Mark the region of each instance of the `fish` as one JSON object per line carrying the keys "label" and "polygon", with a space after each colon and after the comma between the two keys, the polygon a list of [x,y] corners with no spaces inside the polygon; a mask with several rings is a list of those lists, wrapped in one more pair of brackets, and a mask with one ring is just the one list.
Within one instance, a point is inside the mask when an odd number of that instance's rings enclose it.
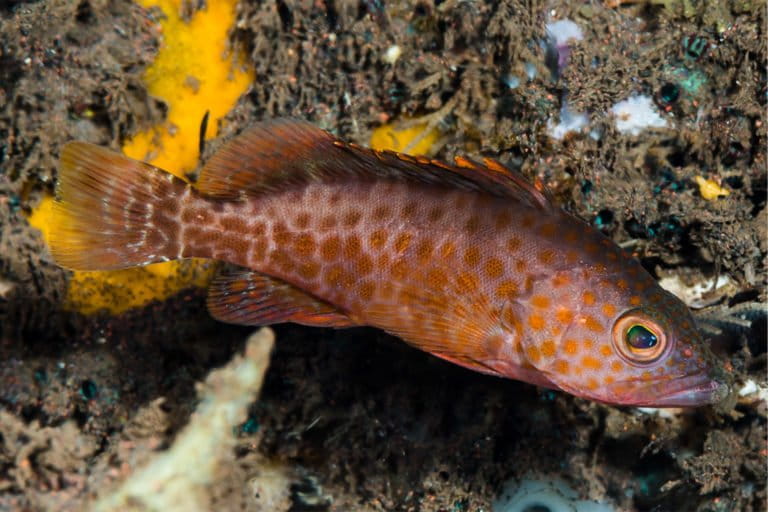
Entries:
{"label": "fish", "polygon": [[163,170],[95,145],[80,141],[68,142],[61,151],[50,243],[52,255],[61,267],[79,270],[112,270],[184,258],[206,258],[227,263],[209,286],[207,305],[212,317],[224,322],[258,326],[287,322],[324,327],[376,326],[415,347],[476,372],[522,381],[606,404],[663,407],[690,407],[719,402],[730,392],[728,375],[698,331],[690,311],[678,298],[661,288],[639,262],[593,227],[557,206],[542,182],[530,183],[520,174],[487,157],[480,162],[457,156],[453,163],[388,151],[378,151],[345,142],[305,121],[288,119],[260,121],[226,143],[206,161],[195,184],[184,181]]}

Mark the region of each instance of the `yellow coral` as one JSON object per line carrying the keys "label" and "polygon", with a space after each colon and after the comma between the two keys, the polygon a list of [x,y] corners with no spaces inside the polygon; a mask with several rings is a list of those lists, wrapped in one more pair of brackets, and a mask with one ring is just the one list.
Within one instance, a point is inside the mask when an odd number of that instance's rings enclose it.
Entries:
{"label": "yellow coral", "polygon": [[[168,104],[168,117],[162,124],[135,136],[123,146],[125,155],[150,162],[182,178],[196,167],[201,122],[207,110],[210,116],[205,135],[206,139],[216,136],[219,121],[234,105],[253,81],[253,71],[245,65],[244,55],[229,51],[227,34],[235,22],[235,0],[220,0],[209,2],[186,22],[180,15],[183,0],[138,0],[143,7],[159,7],[165,16],[160,20],[163,36],[163,45],[144,77],[150,94],[162,99]],[[107,272],[75,271],[69,283],[65,307],[88,314],[106,309],[114,314],[143,305],[153,300],[162,300],[186,288],[206,285],[212,273],[211,265],[205,261],[190,260],[154,264],[146,267]],[[29,223],[38,228],[47,240],[52,214],[53,198],[45,198],[29,218]]]}
{"label": "yellow coral", "polygon": [[253,72],[246,68],[243,54],[234,54],[228,50],[228,33],[235,20],[235,0],[220,0],[209,2],[186,23],[180,16],[183,0],[138,0],[143,7],[159,6],[166,18],[161,21],[164,36],[163,45],[154,62],[147,70],[144,78],[151,94],[164,100],[169,108],[166,121],[153,129],[136,135],[124,145],[123,150],[127,156],[147,161],[180,177],[196,167],[198,156],[199,130],[206,111],[211,113],[205,136],[208,140],[216,135],[218,122],[231,108],[252,82]]}
{"label": "yellow coral", "polygon": [[371,136],[370,145],[373,149],[398,151],[416,155],[430,155],[434,148],[439,138],[439,133],[437,129],[433,128],[430,129],[427,123],[419,123],[406,128],[398,128],[393,124],[386,124],[379,127],[374,130]]}
{"label": "yellow coral", "polygon": [[699,175],[694,178],[699,187],[699,190],[702,197],[707,200],[712,200],[722,196],[729,196],[730,191],[722,187],[715,181],[711,179],[706,179]]}

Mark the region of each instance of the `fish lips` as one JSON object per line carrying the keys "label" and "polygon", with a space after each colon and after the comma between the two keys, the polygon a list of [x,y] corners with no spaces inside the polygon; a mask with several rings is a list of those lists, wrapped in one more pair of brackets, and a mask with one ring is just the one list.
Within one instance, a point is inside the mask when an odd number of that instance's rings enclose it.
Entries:
{"label": "fish lips", "polygon": [[[727,383],[717,379],[706,373],[700,373],[672,379],[661,379],[644,382],[643,386],[621,394],[616,393],[616,402],[625,405],[629,405],[649,407],[693,407],[711,404],[719,402],[727,397],[730,391],[730,387]],[[619,386],[628,384],[619,382],[609,387]]]}

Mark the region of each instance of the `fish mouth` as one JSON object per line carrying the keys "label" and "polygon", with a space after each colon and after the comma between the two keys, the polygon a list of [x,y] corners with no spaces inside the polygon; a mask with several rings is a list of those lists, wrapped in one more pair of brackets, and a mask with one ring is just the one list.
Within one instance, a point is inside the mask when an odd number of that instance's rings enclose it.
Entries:
{"label": "fish mouth", "polygon": [[[726,382],[717,379],[708,374],[702,373],[671,379],[662,379],[648,382],[639,389],[635,388],[628,392],[624,390],[623,397],[617,393],[618,401],[624,405],[629,405],[649,407],[693,407],[711,404],[719,402],[729,395],[730,388]],[[617,384],[623,384],[626,390],[627,382]]]}

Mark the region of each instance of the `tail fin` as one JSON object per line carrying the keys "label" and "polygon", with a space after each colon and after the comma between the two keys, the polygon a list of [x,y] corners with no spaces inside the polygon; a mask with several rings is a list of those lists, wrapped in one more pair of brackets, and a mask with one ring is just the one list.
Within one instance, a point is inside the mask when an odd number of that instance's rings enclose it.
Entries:
{"label": "tail fin", "polygon": [[53,221],[50,238],[51,251],[55,259],[61,266],[78,270],[106,270],[123,268],[176,258],[179,254],[178,236],[180,203],[188,186],[185,182],[162,170],[101,147],[82,142],[73,142],[66,145],[61,153]]}

